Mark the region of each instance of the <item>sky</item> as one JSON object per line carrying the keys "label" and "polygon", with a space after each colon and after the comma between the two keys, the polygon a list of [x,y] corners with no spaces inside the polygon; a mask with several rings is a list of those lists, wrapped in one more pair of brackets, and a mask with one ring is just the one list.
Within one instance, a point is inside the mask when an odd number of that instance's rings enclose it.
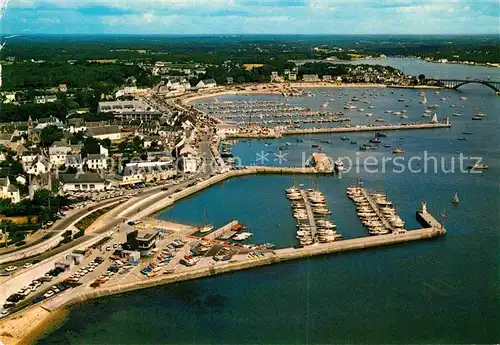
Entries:
{"label": "sky", "polygon": [[59,34],[500,34],[500,0],[225,0],[0,0],[4,9],[0,28],[3,34],[38,34],[42,33]]}

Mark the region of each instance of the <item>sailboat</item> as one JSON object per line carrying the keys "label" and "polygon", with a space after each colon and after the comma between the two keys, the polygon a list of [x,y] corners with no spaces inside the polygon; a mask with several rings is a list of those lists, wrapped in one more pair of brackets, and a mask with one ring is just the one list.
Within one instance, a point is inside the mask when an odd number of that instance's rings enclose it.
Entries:
{"label": "sailboat", "polygon": [[199,228],[200,233],[206,233],[212,231],[214,228],[214,226],[210,224],[207,225],[206,222],[206,209],[204,206],[204,213],[203,211],[204,221],[204,226]]}
{"label": "sailboat", "polygon": [[454,204],[459,204],[458,192],[457,194],[456,192],[452,200],[453,205]]}
{"label": "sailboat", "polygon": [[431,123],[438,123],[437,115],[435,112],[431,120]]}

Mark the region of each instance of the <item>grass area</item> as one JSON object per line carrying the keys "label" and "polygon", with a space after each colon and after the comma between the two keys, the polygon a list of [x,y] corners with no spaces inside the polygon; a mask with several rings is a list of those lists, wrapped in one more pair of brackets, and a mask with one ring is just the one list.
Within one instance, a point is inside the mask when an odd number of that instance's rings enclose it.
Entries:
{"label": "grass area", "polygon": [[89,227],[101,216],[113,209],[120,204],[118,203],[111,206],[100,209],[90,214],[79,221],[75,224],[75,226],[79,231],[78,233],[73,236],[73,238],[77,238],[83,236],[85,230]]}

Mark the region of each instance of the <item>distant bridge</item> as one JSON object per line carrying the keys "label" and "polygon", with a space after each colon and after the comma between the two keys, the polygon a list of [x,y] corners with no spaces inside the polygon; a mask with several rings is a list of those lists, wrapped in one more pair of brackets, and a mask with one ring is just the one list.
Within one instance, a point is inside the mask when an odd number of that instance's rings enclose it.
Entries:
{"label": "distant bridge", "polygon": [[453,89],[457,89],[463,85],[473,83],[481,84],[486,86],[492,89],[497,93],[499,93],[500,91],[500,81],[496,81],[474,80],[468,80],[446,79],[440,79],[439,82],[440,86],[443,86],[447,88]]}

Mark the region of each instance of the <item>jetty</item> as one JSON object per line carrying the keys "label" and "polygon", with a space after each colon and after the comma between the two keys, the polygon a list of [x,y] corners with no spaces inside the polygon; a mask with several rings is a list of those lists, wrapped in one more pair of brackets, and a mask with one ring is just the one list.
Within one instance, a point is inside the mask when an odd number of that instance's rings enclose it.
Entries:
{"label": "jetty", "polygon": [[307,214],[309,224],[312,238],[315,243],[316,241],[317,230],[316,223],[314,217],[314,215],[310,204],[306,193],[304,190],[300,190],[300,193],[304,202]]}
{"label": "jetty", "polygon": [[311,128],[290,129],[286,129],[281,132],[282,135],[314,134],[325,133],[343,133],[360,132],[381,131],[404,130],[429,129],[447,128],[451,128],[451,123],[448,121],[440,123],[426,123],[406,124],[384,125],[377,125],[365,126],[361,125],[348,127],[333,127]]}
{"label": "jetty", "polygon": [[377,215],[377,217],[381,220],[384,225],[385,228],[390,231],[394,231],[391,225],[386,218],[380,211],[379,207],[365,188],[359,188],[360,191],[363,196],[368,202],[373,210]]}

